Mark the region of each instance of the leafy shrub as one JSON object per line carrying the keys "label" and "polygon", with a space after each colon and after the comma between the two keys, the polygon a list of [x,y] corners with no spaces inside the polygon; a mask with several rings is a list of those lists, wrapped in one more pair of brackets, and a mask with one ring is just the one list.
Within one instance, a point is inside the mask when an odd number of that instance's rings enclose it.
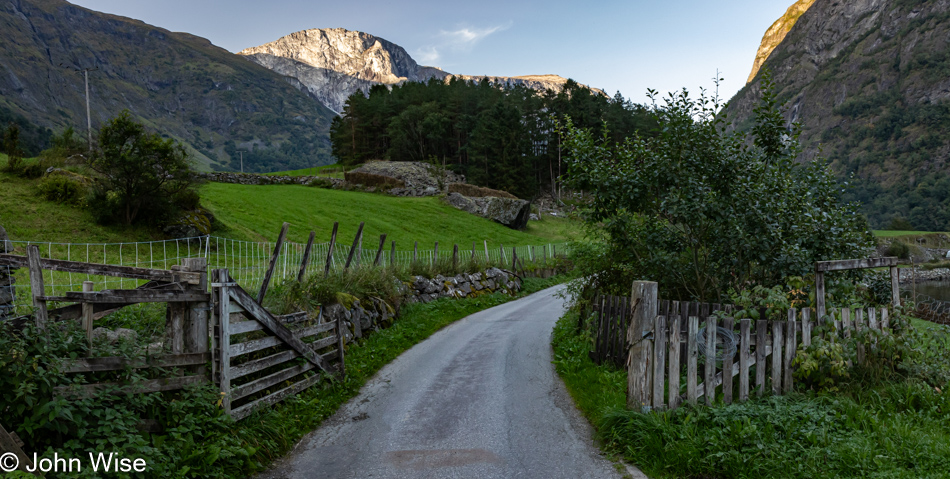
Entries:
{"label": "leafy shrub", "polygon": [[885,256],[895,256],[901,259],[908,259],[911,254],[911,249],[910,245],[900,241],[892,241],[885,251]]}
{"label": "leafy shrub", "polygon": [[313,178],[308,184],[308,186],[312,187],[328,189],[333,189],[334,185],[332,181],[324,178]]}
{"label": "leafy shrub", "polygon": [[887,230],[898,231],[910,231],[914,230],[914,226],[906,219],[900,216],[894,216],[891,220],[888,226]]}
{"label": "leafy shrub", "polygon": [[52,175],[45,178],[39,182],[38,188],[43,197],[50,201],[77,206],[83,206],[87,192],[87,188],[78,180],[62,175]]}

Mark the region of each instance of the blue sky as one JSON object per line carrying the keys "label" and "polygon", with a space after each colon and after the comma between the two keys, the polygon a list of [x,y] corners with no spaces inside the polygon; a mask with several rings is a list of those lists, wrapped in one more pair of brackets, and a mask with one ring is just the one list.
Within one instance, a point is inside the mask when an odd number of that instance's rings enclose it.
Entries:
{"label": "blue sky", "polygon": [[667,92],[685,87],[695,93],[701,87],[712,90],[717,68],[724,79],[718,91],[726,100],[745,84],[762,34],[795,0],[745,0],[712,2],[700,0],[567,2],[553,1],[470,0],[465,2],[389,1],[332,1],[272,0],[268,2],[187,0],[78,0],[72,2],[94,10],[126,16],[174,31],[185,31],[208,39],[213,43],[234,53],[303,29],[340,27],[371,33],[404,47],[421,64],[435,65],[453,73],[502,75],[557,74],[614,94],[617,90],[635,102],[646,102],[646,88]]}

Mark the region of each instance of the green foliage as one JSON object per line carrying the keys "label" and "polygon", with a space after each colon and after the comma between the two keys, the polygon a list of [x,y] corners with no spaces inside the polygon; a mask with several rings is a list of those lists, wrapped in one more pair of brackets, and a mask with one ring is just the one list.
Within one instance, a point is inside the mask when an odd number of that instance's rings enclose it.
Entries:
{"label": "green foliage", "polygon": [[885,251],[885,256],[895,256],[901,259],[907,259],[910,257],[911,251],[910,245],[909,245],[901,241],[894,240],[896,241],[891,242]]}
{"label": "green foliage", "polygon": [[840,203],[841,186],[820,160],[800,163],[796,131],[788,132],[766,74],[761,105],[757,109],[751,147],[745,133],[732,131],[719,111],[718,100],[702,94],[695,100],[686,91],[667,97],[662,105],[653,104],[650,113],[662,131],[654,138],[635,135],[618,144],[606,136],[568,124],[567,144],[571,187],[591,193],[582,213],[589,228],[600,231],[594,238],[604,242],[607,267],[595,278],[599,286],[610,283],[629,284],[632,280],[648,278],[659,282],[663,296],[710,301],[721,301],[729,289],[741,290],[756,285],[782,284],[790,276],[806,276],[814,267],[814,261],[865,256],[871,245],[871,236],[863,219],[855,213],[855,205]]}
{"label": "green foliage", "polygon": [[195,186],[196,181],[183,146],[162,138],[159,134],[146,132],[143,126],[133,121],[128,112],[124,111],[117,117],[109,121],[100,129],[98,149],[87,165],[97,173],[89,206],[100,222],[119,222],[130,225],[143,219],[147,221],[162,220],[175,213],[174,197]]}
{"label": "green foliage", "polygon": [[522,86],[502,87],[486,82],[468,82],[456,79],[447,83],[434,79],[427,83],[409,82],[389,88],[378,86],[371,89],[368,97],[359,91],[349,97],[342,116],[334,120],[330,131],[334,155],[345,165],[359,164],[369,160],[388,159],[395,161],[434,161],[466,175],[467,182],[509,192],[521,198],[534,198],[539,192],[539,188],[555,184],[562,173],[559,169],[560,142],[558,134],[561,122],[569,115],[577,125],[601,131],[609,124],[611,135],[617,139],[638,130],[652,130],[654,125],[643,107],[633,104],[618,94],[612,98],[596,93],[569,79],[560,92],[538,92]]}
{"label": "green foliage", "polygon": [[794,370],[793,376],[798,385],[809,389],[833,391],[837,390],[839,384],[845,382],[851,377],[848,365],[848,359],[845,349],[846,344],[839,341],[827,341],[820,335],[813,338],[811,345],[798,351],[792,363]]}
{"label": "green foliage", "polygon": [[[555,367],[582,413],[590,419],[606,452],[619,455],[652,477],[720,477],[753,478],[778,476],[792,478],[845,477],[942,477],[950,465],[950,397],[944,384],[936,388],[931,381],[910,372],[910,365],[924,360],[926,354],[916,354],[902,363],[905,376],[868,384],[863,372],[855,371],[855,381],[840,383],[837,391],[752,398],[746,402],[710,407],[685,405],[673,411],[644,413],[625,410],[626,371],[596,365],[588,358],[589,340],[575,331],[576,313],[571,312],[559,321],[552,336]],[[937,342],[928,330],[919,348],[935,353],[948,346],[945,331]],[[926,361],[930,368],[950,371],[945,359],[932,358]]]}
{"label": "green foliage", "polygon": [[895,216],[890,222],[887,229],[897,231],[910,231],[915,230],[914,225],[904,218],[900,216]]}
{"label": "green foliage", "polygon": [[59,203],[82,207],[84,204],[88,191],[86,187],[78,180],[62,175],[53,175],[43,178],[38,184],[38,188],[40,192],[47,200]]}

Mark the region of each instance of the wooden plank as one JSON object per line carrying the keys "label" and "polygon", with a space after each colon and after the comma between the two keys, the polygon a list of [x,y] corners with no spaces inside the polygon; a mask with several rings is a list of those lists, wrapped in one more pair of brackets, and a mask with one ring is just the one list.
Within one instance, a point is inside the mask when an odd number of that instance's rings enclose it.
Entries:
{"label": "wooden plank", "polygon": [[302,339],[308,337],[328,331],[335,330],[335,322],[328,323],[323,323],[305,327],[298,330],[294,330],[293,332],[295,336]]}
{"label": "wooden plank", "polygon": [[215,298],[215,315],[214,322],[219,333],[214,337],[212,372],[212,377],[215,381],[222,396],[222,407],[227,415],[231,413],[230,382],[230,362],[231,358],[230,331],[230,288],[228,284],[232,283],[229,273],[227,269],[218,269],[213,271],[214,281],[221,286],[213,287]]}
{"label": "wooden plank", "polygon": [[179,291],[163,289],[157,290],[131,289],[133,290],[105,290],[90,292],[81,292],[73,291],[65,293],[66,297],[43,297],[47,301],[58,301],[100,303],[148,303],[163,302],[167,303],[182,302],[210,302],[210,297],[207,293],[199,291]]}
{"label": "wooden plank", "polygon": [[[86,336],[87,343],[91,348],[92,344],[92,332],[94,328],[94,320],[95,306],[90,303],[81,303],[82,319],[82,326]],[[82,291],[87,293],[94,291],[94,283],[91,281],[84,281],[82,284]]]}
{"label": "wooden plank", "polygon": [[395,255],[396,251],[395,240],[391,241],[390,260],[390,266],[394,266],[395,262]]}
{"label": "wooden plank", "polygon": [[258,392],[292,378],[316,367],[314,364],[308,362],[280,370],[271,374],[254,380],[236,387],[232,389],[231,394],[232,400],[234,401]]}
{"label": "wooden plank", "polygon": [[230,414],[235,420],[239,420],[249,415],[258,407],[262,407],[274,404],[290,396],[294,395],[318,382],[323,377],[320,375],[313,375],[297,382],[292,385],[280,390],[265,397],[251,402],[234,409]]}
{"label": "wooden plank", "polygon": [[665,384],[664,375],[666,363],[665,358],[667,347],[667,318],[664,316],[657,316],[654,331],[655,342],[653,362],[653,386],[652,405],[654,409],[663,409],[665,403],[664,398]]}
{"label": "wooden plank", "polygon": [[899,275],[899,268],[895,265],[889,267],[889,272],[891,284],[891,301],[893,307],[899,307],[900,305]]}
{"label": "wooden plank", "polygon": [[230,378],[236,379],[294,359],[301,356],[295,350],[286,350],[256,360],[248,361],[237,366],[230,367]]}
{"label": "wooden plank", "polygon": [[789,312],[789,319],[787,323],[787,329],[785,333],[786,342],[785,345],[785,354],[783,362],[783,393],[788,394],[793,390],[792,363],[797,352],[796,323],[794,314],[794,310]]}
{"label": "wooden plank", "polygon": [[168,303],[166,309],[165,347],[169,348],[171,354],[181,354],[184,349],[184,337],[183,333],[184,325],[185,308],[183,303]]}
{"label": "wooden plank", "polygon": [[651,340],[646,335],[654,329],[657,307],[657,300],[658,284],[654,282],[646,282],[636,281],[632,285],[630,325],[627,332],[627,341],[630,345],[628,364],[627,405],[628,409],[639,411],[646,407],[652,406],[652,370],[651,366],[653,345]]}
{"label": "wooden plank", "polygon": [[345,378],[346,374],[345,365],[345,343],[346,339],[343,333],[343,321],[342,317],[338,317],[336,321],[335,320],[337,343],[337,347],[336,351],[339,359],[339,370],[340,376]]}
{"label": "wooden plank", "polygon": [[359,226],[352,245],[350,249],[344,266],[344,270],[347,270],[351,264],[359,245],[361,244],[362,234],[365,223],[361,222]]}
{"label": "wooden plank", "polygon": [[[23,443],[13,433],[9,432],[0,424],[0,452],[4,456],[11,454],[15,455],[17,459],[17,470],[21,471],[28,470],[32,470],[37,471],[32,474],[43,478],[43,474],[35,469],[31,457],[26,454],[22,449]],[[7,465],[4,461],[3,466]]]}
{"label": "wooden plank", "polygon": [[[725,404],[731,404],[733,400],[733,375],[724,373],[722,383],[723,400]],[[733,370],[734,356],[726,351],[724,351],[722,370],[731,372]],[[723,318],[723,328],[731,332],[734,330],[734,319],[730,317]],[[719,307],[719,305],[714,305],[714,307]]]}
{"label": "wooden plank", "polygon": [[278,337],[292,348],[296,350],[304,357],[319,367],[324,371],[330,373],[329,365],[323,360],[289,330],[279,322],[265,309],[251,298],[244,290],[239,287],[227,288],[231,298],[247,310],[250,315],[256,320],[262,323],[270,332]]}
{"label": "wooden plank", "polygon": [[[312,351],[318,351],[329,346],[335,345],[339,341],[335,334],[330,336],[314,341],[310,343],[303,343],[310,347]],[[334,324],[333,322],[329,324]]]}
{"label": "wooden plank", "polygon": [[[246,320],[248,321],[231,322],[230,333],[232,336],[249,332],[266,329],[261,324],[254,320]],[[303,321],[309,318],[309,313],[304,311],[286,315],[274,316],[277,320],[283,323],[293,323]]]}
{"label": "wooden plank", "polygon": [[[209,353],[209,301],[192,303],[175,303],[181,305],[184,315],[182,332],[183,336],[183,353]],[[181,270],[198,273],[200,278],[199,285],[187,285],[185,289],[199,291],[209,299],[208,288],[207,259],[202,257],[182,258]],[[202,365],[198,367],[188,368],[190,372],[204,374],[208,370]]]}
{"label": "wooden plank", "polygon": [[883,257],[881,258],[857,259],[829,261],[820,261],[816,263],[816,271],[822,272],[833,271],[874,268],[883,267],[892,267],[898,264],[898,257]]}
{"label": "wooden plank", "polygon": [[696,338],[698,333],[698,328],[699,318],[691,315],[688,319],[687,348],[688,352],[687,357],[687,399],[690,404],[696,404],[698,395],[697,394],[698,347]]}
{"label": "wooden plank", "polygon": [[284,342],[279,338],[275,336],[268,336],[268,337],[232,344],[230,346],[230,357],[236,357],[269,348],[281,345]]}
{"label": "wooden plank", "polygon": [[772,323],[772,350],[771,373],[771,379],[772,393],[776,395],[781,394],[782,382],[782,362],[784,357],[782,353],[783,349],[785,322],[776,321]]}
{"label": "wooden plank", "polygon": [[[183,282],[191,284],[198,284],[199,279],[198,274],[154,269],[80,262],[50,259],[40,259],[40,269],[47,270],[92,275],[167,282]],[[17,268],[29,268],[28,257],[6,254],[0,254],[0,266],[11,266]]]}
{"label": "wooden plank", "polygon": [[256,297],[257,302],[263,302],[279,258],[281,250],[289,228],[289,223],[284,222],[276,242],[274,250],[272,254],[259,291]]}
{"label": "wooden plank", "polygon": [[889,312],[886,308],[882,308],[880,312],[881,322],[880,324],[881,328],[882,334],[887,334],[889,327]]}
{"label": "wooden plank", "polygon": [[867,313],[868,327],[873,330],[878,330],[879,328],[876,313],[876,309],[872,307],[867,309]]}
{"label": "wooden plank", "polygon": [[851,338],[851,332],[853,329],[853,325],[850,318],[850,308],[841,308],[842,328],[843,336],[846,340]]}
{"label": "wooden plank", "polygon": [[489,252],[487,244],[487,240],[484,240],[483,245],[484,243],[485,257],[486,262],[489,262],[490,260]]}
{"label": "wooden plank", "polygon": [[193,375],[147,380],[128,385],[116,383],[103,383],[80,385],[59,386],[54,388],[54,395],[61,397],[77,396],[83,398],[89,398],[109,393],[130,395],[181,389],[189,385],[205,383],[209,381],[206,375]]}
{"label": "wooden plank", "polygon": [[679,406],[680,382],[680,337],[681,339],[680,327],[681,321],[680,316],[673,316],[669,324],[668,357],[668,388],[669,392],[668,397],[668,405],[669,409],[673,409]]}
{"label": "wooden plank", "polygon": [[706,386],[705,390],[706,404],[711,406],[716,398],[715,388],[716,386],[714,382],[716,367],[715,351],[717,335],[717,325],[714,317],[709,316],[706,319],[705,340],[706,344],[705,353],[705,369],[704,382]]}
{"label": "wooden plank", "polygon": [[331,268],[333,262],[333,258],[339,223],[338,222],[334,222],[331,235],[328,252],[325,264],[324,277],[327,277]]}
{"label": "wooden plank", "polygon": [[211,354],[207,353],[193,353],[169,355],[152,356],[145,359],[130,359],[122,357],[105,357],[72,359],[63,361],[62,372],[67,373],[81,373],[122,370],[129,369],[158,368],[168,368],[195,365],[202,365],[211,360]]}
{"label": "wooden plank", "polygon": [[307,244],[304,251],[297,277],[297,282],[302,282],[306,273],[306,269],[309,264],[310,257],[315,237],[315,231],[311,230]]}
{"label": "wooden plank", "polygon": [[[854,324],[856,333],[860,333],[864,328],[864,323],[863,310],[859,309],[855,309],[855,315]],[[863,342],[859,341],[857,345],[856,352],[856,357],[858,364],[864,365],[865,359],[865,350]]]}
{"label": "wooden plank", "polygon": [[29,278],[31,290],[32,302],[36,327],[41,330],[45,330],[48,319],[47,303],[44,299],[45,295],[45,286],[42,271],[41,260],[38,246],[34,245],[29,245],[27,249],[28,255]]}
{"label": "wooden plank", "polygon": [[374,261],[374,266],[378,267],[381,265],[382,257],[383,250],[385,245],[386,234],[381,234],[380,239],[379,245]]}
{"label": "wooden plank", "polygon": [[765,394],[766,384],[766,363],[768,336],[767,338],[768,328],[768,320],[757,320],[756,325],[756,390],[758,395],[761,396]]}
{"label": "wooden plank", "polygon": [[750,349],[750,342],[751,336],[750,332],[751,324],[751,320],[747,318],[740,320],[739,366],[739,402],[747,401],[749,397],[749,385]]}
{"label": "wooden plank", "polygon": [[816,270],[816,277],[815,281],[816,289],[816,308],[818,317],[820,318],[824,316],[826,311],[825,298],[825,291],[824,276],[822,270]]}

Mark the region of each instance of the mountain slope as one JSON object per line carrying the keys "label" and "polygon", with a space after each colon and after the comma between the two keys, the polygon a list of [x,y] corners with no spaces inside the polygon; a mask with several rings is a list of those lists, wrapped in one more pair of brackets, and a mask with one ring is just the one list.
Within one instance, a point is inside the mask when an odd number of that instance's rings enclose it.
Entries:
{"label": "mountain slope", "polygon": [[[870,0],[839,1],[817,0],[797,21],[763,64],[772,71],[780,99],[788,104],[787,120],[801,122],[805,157],[822,154],[841,177],[855,174],[854,186],[845,197],[864,202],[864,210],[874,227],[885,227],[896,217],[906,218],[919,230],[946,230],[950,225],[950,180],[945,172],[950,153],[950,142],[945,133],[950,124],[950,4],[944,1]],[[730,101],[727,112],[743,128],[751,123],[752,110],[760,95],[761,72]]]}
{"label": "mountain slope", "polygon": [[245,169],[253,171],[277,170],[331,163],[327,133],[333,114],[284,77],[215,46],[205,39],[182,33],[175,33],[131,19],[99,13],[58,0],[14,0],[0,5],[0,73],[0,107],[22,115],[41,126],[59,130],[69,125],[85,133],[85,94],[82,76],[64,67],[98,67],[89,76],[93,129],[125,109],[150,128],[186,143],[203,169],[238,169],[237,150],[244,149]]}
{"label": "mountain slope", "polygon": [[342,112],[346,99],[357,89],[367,93],[372,86],[378,84],[391,85],[407,81],[426,81],[431,78],[446,80],[456,77],[466,80],[477,80],[486,79],[497,84],[512,85],[519,84],[535,89],[552,89],[559,91],[568,80],[556,75],[536,75],[515,77],[454,75],[435,67],[418,65],[401,46],[366,33],[335,28],[331,29],[313,29],[296,32],[269,43],[238,52],[253,61],[282,75],[295,78],[305,85],[309,92],[334,111]]}
{"label": "mountain slope", "polygon": [[756,55],[750,75],[747,82],[751,82],[756,76],[759,69],[772,52],[783,40],[802,14],[813,4],[815,0],[799,0],[788,8],[785,14],[771,25],[764,35]]}

